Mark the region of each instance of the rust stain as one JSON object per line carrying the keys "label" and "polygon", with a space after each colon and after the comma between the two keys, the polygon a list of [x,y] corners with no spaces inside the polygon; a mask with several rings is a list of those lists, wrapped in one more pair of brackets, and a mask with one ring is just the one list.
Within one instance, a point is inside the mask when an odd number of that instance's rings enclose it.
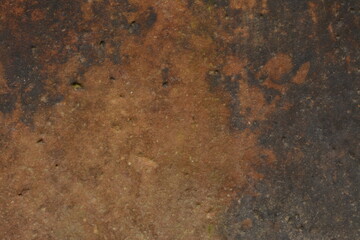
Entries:
{"label": "rust stain", "polygon": [[230,4],[231,8],[236,9],[241,9],[246,11],[251,10],[254,8],[255,8],[257,0],[230,0]]}
{"label": "rust stain", "polygon": [[[214,94],[209,91],[209,84],[205,79],[208,72],[220,63],[217,56],[217,44],[214,40],[214,15],[206,10],[207,6],[199,3],[193,11],[203,11],[202,16],[197,16],[187,9],[186,3],[179,1],[167,1],[159,5],[149,1],[131,2],[131,6],[124,6],[111,2],[110,6],[96,1],[75,5],[80,12],[75,17],[75,24],[61,34],[61,39],[50,40],[56,45],[59,40],[64,47],[54,48],[46,45],[43,51],[40,44],[26,54],[35,54],[30,59],[37,59],[33,65],[42,67],[36,74],[50,77],[41,81],[41,88],[45,90],[35,97],[46,105],[54,91],[51,87],[56,84],[56,91],[64,97],[49,108],[41,107],[31,112],[31,128],[18,122],[19,101],[11,115],[3,115],[4,129],[12,129],[8,135],[12,140],[7,149],[9,160],[12,152],[16,152],[16,165],[2,169],[22,177],[23,181],[11,182],[8,189],[20,189],[25,186],[31,189],[26,195],[33,196],[32,206],[43,206],[42,216],[48,223],[41,222],[37,215],[26,213],[27,218],[49,226],[57,221],[61,221],[53,234],[54,238],[65,238],[93,233],[105,236],[135,236],[147,232],[147,236],[156,239],[195,238],[202,239],[220,239],[217,231],[211,237],[206,230],[209,224],[218,224],[218,217],[227,207],[239,189],[246,185],[248,177],[256,181],[263,178],[252,166],[258,162],[263,161],[260,155],[267,158],[269,163],[275,160],[270,150],[257,145],[257,132],[250,130],[235,132],[229,130],[230,109],[227,103],[233,97],[224,89]],[[265,118],[265,106],[262,94],[256,88],[246,89],[247,82],[241,82],[239,100],[243,103],[238,114],[245,114],[247,106],[254,108],[246,119],[248,123]],[[229,58],[223,71],[227,75],[241,74],[245,77],[245,62],[234,58]],[[126,229],[107,229],[102,221],[113,221],[114,227],[119,225],[130,226],[129,218],[138,223]],[[102,26],[108,18],[111,14],[112,21],[118,18],[122,26],[117,29]],[[34,9],[31,14],[31,21],[37,22],[44,19],[43,9]],[[26,95],[40,85],[34,82],[25,85],[21,90]],[[15,216],[9,214],[10,221],[2,228],[7,232],[17,221]],[[13,236],[24,236],[35,229],[29,226],[20,232],[15,231]],[[29,206],[15,198],[14,207],[22,209]],[[117,7],[128,9],[119,16],[112,15]],[[9,23],[14,35],[19,34],[16,29],[20,22]],[[102,36],[101,31],[111,34],[115,29],[116,33],[112,40]],[[21,164],[30,175],[24,175],[18,168]],[[70,229],[66,222],[78,224],[76,229]],[[47,27],[61,29],[55,21]],[[55,61],[59,55],[65,57],[63,62]],[[120,66],[111,56],[119,56]],[[74,210],[55,209],[59,205]],[[79,30],[88,24],[85,33]],[[98,15],[100,11],[109,12],[105,15]],[[189,28],[186,22],[191,22],[193,27]],[[252,8],[255,2],[245,5]],[[6,205],[10,212],[15,208]],[[41,198],[40,192],[48,192]],[[65,18],[59,13],[60,21]],[[59,192],[64,197],[57,197]]]}
{"label": "rust stain", "polygon": [[252,228],[253,226],[252,220],[249,218],[244,220],[241,222],[241,227],[246,230]]}
{"label": "rust stain", "polygon": [[280,53],[275,56],[268,61],[262,69],[260,73],[262,75],[266,75],[270,81],[274,82],[276,83],[280,81],[281,79],[285,74],[290,72],[293,67],[292,61],[291,57],[285,54]]}
{"label": "rust stain", "polygon": [[45,13],[41,10],[35,9],[31,14],[31,20],[34,21],[39,21],[44,19],[45,17]]}
{"label": "rust stain", "polygon": [[302,65],[301,66],[294,77],[293,77],[292,81],[297,84],[303,84],[305,81],[309,71],[310,67],[310,62],[307,62]]}
{"label": "rust stain", "polygon": [[318,23],[317,8],[317,4],[313,2],[308,2],[309,12],[312,20],[314,24],[317,24]]}
{"label": "rust stain", "polygon": [[[5,47],[0,49],[0,152],[0,197],[6,201],[0,202],[0,220],[0,233],[10,239],[29,239],[29,235],[39,239],[126,239],[238,239],[238,232],[252,234],[263,221],[241,213],[234,221],[227,211],[236,215],[243,196],[249,196],[256,201],[268,196],[261,184],[274,181],[287,169],[308,156],[303,147],[317,142],[303,132],[287,136],[293,130],[291,122],[311,132],[312,124],[302,126],[295,117],[303,113],[296,108],[305,105],[309,108],[319,104],[311,91],[308,95],[299,92],[309,84],[316,89],[319,76],[312,68],[321,68],[318,56],[326,56],[326,63],[336,65],[337,54],[320,47],[316,57],[307,55],[311,48],[297,54],[288,43],[290,30],[288,13],[294,5],[290,2],[282,5],[265,0],[143,1],[138,0],[120,1],[113,0],[93,1],[16,1],[4,0],[0,7],[1,25],[0,41]],[[297,29],[306,29],[300,35],[303,42],[315,41],[320,35],[314,27],[307,27],[306,18],[295,15]],[[308,1],[302,5],[304,12],[309,12],[314,23],[322,24],[316,4]],[[340,29],[337,25],[323,24],[325,31],[334,37]],[[355,69],[354,56],[346,56],[345,61],[348,71]],[[303,169],[295,169],[290,179],[297,179],[307,174]],[[328,156],[347,157],[345,152]],[[274,223],[275,229],[281,230],[281,223]],[[271,174],[264,169],[279,171]]]}
{"label": "rust stain", "polygon": [[263,14],[267,14],[268,12],[268,0],[262,0],[261,3],[261,13]]}

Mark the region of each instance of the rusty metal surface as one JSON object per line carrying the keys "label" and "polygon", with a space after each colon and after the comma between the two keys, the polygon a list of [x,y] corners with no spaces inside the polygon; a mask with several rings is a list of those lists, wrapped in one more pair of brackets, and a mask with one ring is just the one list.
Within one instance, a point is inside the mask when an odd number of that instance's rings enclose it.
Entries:
{"label": "rusty metal surface", "polygon": [[0,239],[160,239],[290,239],[360,239],[359,152],[359,121],[360,23],[359,2],[355,0],[270,1],[266,0],[68,0],[1,0],[0,8]]}

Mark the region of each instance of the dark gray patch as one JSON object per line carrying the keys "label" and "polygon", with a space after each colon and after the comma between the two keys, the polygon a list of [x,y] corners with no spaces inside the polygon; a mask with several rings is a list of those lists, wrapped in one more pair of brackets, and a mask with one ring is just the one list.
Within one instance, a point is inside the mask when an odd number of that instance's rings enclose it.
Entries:
{"label": "dark gray patch", "polygon": [[194,0],[187,0],[187,7],[190,8],[194,5]]}
{"label": "dark gray patch", "polygon": [[230,110],[230,117],[229,121],[231,130],[239,130],[244,129],[245,125],[244,122],[243,117],[240,113],[240,110],[241,104],[239,100],[239,88],[241,87],[239,81],[239,76],[235,75],[236,76],[225,76],[224,81],[224,89],[228,92],[230,96],[230,100],[228,104],[228,106]]}
{"label": "dark gray patch", "polygon": [[229,123],[230,129],[235,131],[244,129],[246,126],[244,123],[244,117],[240,114],[240,110],[241,104],[239,100],[239,93],[240,83],[239,81],[241,76],[237,75],[225,76],[218,70],[212,70],[207,73],[206,78],[211,92],[215,93],[218,91],[225,91],[229,97],[223,100],[227,101],[227,105],[230,111]]}
{"label": "dark gray patch", "polygon": [[[262,134],[258,143],[274,151],[277,158],[276,163],[270,167],[265,163],[253,166],[265,175],[265,179],[257,183],[249,180],[249,190],[259,193],[257,197],[250,196],[244,190],[229,209],[224,218],[223,232],[226,239],[345,239],[360,239],[360,194],[358,184],[360,180],[359,142],[360,128],[358,103],[360,99],[359,94],[359,82],[360,54],[358,45],[360,28],[358,20],[350,9],[355,7],[358,1],[338,1],[320,3],[322,11],[318,12],[318,24],[314,26],[308,14],[307,3],[302,1],[279,2],[273,1],[269,2],[270,13],[256,19],[249,32],[255,38],[258,33],[268,40],[255,52],[252,48],[252,41],[235,43],[228,46],[232,54],[245,55],[250,59],[249,72],[249,84],[260,87],[260,80],[251,72],[257,72],[273,54],[280,52],[291,55],[295,66],[293,72],[282,81],[291,86],[276,107],[291,103],[292,107],[287,110],[276,110],[267,121],[261,122]],[[290,84],[289,80],[305,61],[310,61],[311,67],[305,84],[301,85]],[[335,34],[342,36],[334,41],[327,29],[329,24],[333,25]],[[253,226],[248,229],[241,228],[241,222],[248,218],[252,220]],[[344,60],[348,55],[352,61],[347,64]],[[337,11],[333,7],[336,2],[339,7]]]}
{"label": "dark gray patch", "polygon": [[219,87],[222,82],[222,76],[219,70],[212,70],[208,72],[206,76],[206,79],[210,87],[210,91],[213,92]]}
{"label": "dark gray patch", "polygon": [[[26,15],[18,16],[9,15],[2,19],[2,27],[0,40],[3,47],[0,50],[1,57],[0,59],[4,67],[4,76],[11,91],[13,96],[7,100],[7,104],[9,104],[6,108],[7,113],[11,113],[15,109],[11,100],[16,98],[20,100],[22,113],[21,120],[31,126],[33,113],[44,105],[40,100],[42,96],[46,95],[51,99],[56,101],[50,101],[46,104],[57,103],[59,94],[45,91],[45,82],[48,76],[43,72],[44,62],[61,63],[65,61],[65,56],[62,54],[63,46],[59,45],[59,39],[64,39],[68,31],[66,25],[75,22],[76,14],[80,12],[79,6],[76,2],[70,1],[66,1],[59,5],[56,1],[48,1],[40,3],[30,2],[21,3],[25,10]],[[36,10],[41,10],[45,12],[46,16],[44,20],[40,23],[31,21],[31,13]],[[56,58],[43,57],[50,51],[58,51]]]}
{"label": "dark gray patch", "polygon": [[150,7],[150,9],[149,7],[145,14],[145,27],[149,29],[150,28],[154,25],[157,20],[157,14],[154,9],[155,8]]}
{"label": "dark gray patch", "polygon": [[8,114],[12,112],[15,108],[16,100],[17,99],[16,96],[9,93],[5,93],[7,94],[1,94],[0,97],[0,111],[4,114]]}
{"label": "dark gray patch", "polygon": [[[25,10],[25,14],[20,16],[15,15],[11,12],[1,20],[0,43],[3,47],[0,50],[0,60],[4,68],[4,76],[10,89],[12,98],[7,101],[3,100],[2,110],[10,114],[15,108],[11,100],[15,98],[19,101],[22,112],[21,120],[31,126],[33,114],[44,107],[48,107],[61,101],[63,97],[57,88],[60,84],[56,76],[51,76],[47,71],[47,66],[66,63],[71,56],[80,55],[81,66],[76,75],[81,81],[83,73],[91,66],[98,65],[108,59],[115,64],[122,64],[122,58],[120,50],[121,46],[121,39],[115,38],[128,24],[124,13],[138,11],[125,0],[109,7],[109,1],[93,3],[93,10],[97,16],[87,21],[82,18],[81,2],[68,0],[60,2],[53,0],[39,2],[31,1],[19,3]],[[151,7],[145,15],[148,19],[147,24],[151,27],[156,20],[156,14]],[[39,10],[45,13],[45,18],[40,21],[31,21],[32,12]],[[96,26],[100,31],[95,33],[91,30]],[[118,27],[114,29],[113,22],[117,20]],[[46,96],[47,102],[39,101]],[[76,41],[68,41],[72,38]]]}
{"label": "dark gray patch", "polygon": [[146,11],[141,14],[140,15],[136,20],[129,23],[128,26],[128,30],[130,34],[137,35],[145,34],[147,31],[151,29],[156,22],[157,20],[157,14],[154,9],[155,8],[149,7]]}
{"label": "dark gray patch", "polygon": [[165,68],[161,70],[162,74],[162,86],[164,87],[168,87],[169,81],[169,68]]}
{"label": "dark gray patch", "polygon": [[128,30],[130,34],[139,35],[141,31],[141,25],[135,21],[133,21],[129,24],[128,29]]}

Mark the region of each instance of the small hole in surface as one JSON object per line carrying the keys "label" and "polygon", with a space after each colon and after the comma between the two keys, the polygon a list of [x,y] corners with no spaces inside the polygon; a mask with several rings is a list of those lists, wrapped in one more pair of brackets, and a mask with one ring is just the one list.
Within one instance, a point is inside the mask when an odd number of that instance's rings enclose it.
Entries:
{"label": "small hole in surface", "polygon": [[32,54],[36,54],[37,50],[37,49],[35,45],[31,45],[30,47]]}
{"label": "small hole in surface", "polygon": [[37,143],[40,144],[44,143],[44,139],[42,138],[41,138],[37,140]]}
{"label": "small hole in surface", "polygon": [[168,88],[168,81],[164,81],[162,84],[162,87],[166,88],[167,86]]}
{"label": "small hole in surface", "polygon": [[25,188],[23,189],[16,195],[21,196],[22,196],[31,189],[28,188]]}
{"label": "small hole in surface", "polygon": [[132,34],[136,34],[140,33],[140,26],[136,21],[132,21],[129,26],[129,33]]}
{"label": "small hole in surface", "polygon": [[76,81],[75,81],[71,83],[71,85],[74,90],[78,90],[83,89],[83,85],[80,83]]}
{"label": "small hole in surface", "polygon": [[105,41],[101,40],[99,43],[99,44],[101,47],[105,47],[105,43],[106,45]]}

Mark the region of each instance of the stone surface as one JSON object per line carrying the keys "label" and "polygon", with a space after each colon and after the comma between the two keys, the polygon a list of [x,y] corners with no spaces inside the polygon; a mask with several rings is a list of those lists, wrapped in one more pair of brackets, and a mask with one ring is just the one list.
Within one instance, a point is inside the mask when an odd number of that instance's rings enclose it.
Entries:
{"label": "stone surface", "polygon": [[142,240],[209,239],[247,240],[254,239],[322,239],[327,240],[360,239],[359,144],[360,5],[357,0],[311,1],[221,0],[62,0],[1,0],[0,8],[0,240],[51,239],[120,239]]}

